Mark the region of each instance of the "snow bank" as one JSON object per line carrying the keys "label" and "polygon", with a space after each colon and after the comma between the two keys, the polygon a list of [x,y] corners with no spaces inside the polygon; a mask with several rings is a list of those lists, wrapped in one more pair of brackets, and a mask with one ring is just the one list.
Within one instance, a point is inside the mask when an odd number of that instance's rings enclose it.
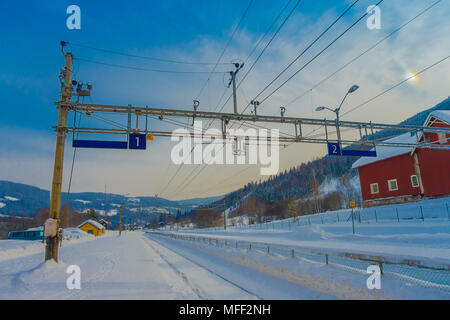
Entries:
{"label": "snow bank", "polygon": [[78,199],[76,199],[72,201],[76,201],[84,204],[85,205],[91,203],[91,201],[82,200]]}
{"label": "snow bank", "polygon": [[14,197],[6,196],[4,196],[5,199],[11,201],[19,201],[19,199]]}
{"label": "snow bank", "polygon": [[[43,252],[45,248],[45,244],[40,240],[31,241],[23,240],[0,240],[0,261],[12,259],[26,256],[38,253]],[[63,239],[62,246],[96,239],[96,237],[85,232],[77,228],[66,228],[63,232]],[[106,233],[106,235],[110,235],[113,233]],[[38,229],[43,227],[33,228]]]}

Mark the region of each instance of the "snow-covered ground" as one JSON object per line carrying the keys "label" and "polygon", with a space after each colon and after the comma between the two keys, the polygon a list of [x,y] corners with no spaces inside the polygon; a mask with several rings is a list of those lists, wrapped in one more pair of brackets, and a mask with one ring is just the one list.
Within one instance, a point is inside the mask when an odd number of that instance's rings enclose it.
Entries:
{"label": "snow-covered ground", "polygon": [[[45,246],[43,242],[38,240],[33,241],[25,240],[0,240],[0,261],[9,260],[34,254],[44,252]],[[81,242],[92,240],[96,239],[94,236],[87,233],[80,229],[76,228],[66,228],[63,232],[63,246],[70,245]],[[110,236],[114,233],[111,232],[106,232],[104,237]]]}
{"label": "snow-covered ground", "polygon": [[294,221],[289,227],[287,221],[284,222],[284,228],[269,228],[253,229],[232,229],[211,231],[203,231],[199,229],[180,231],[176,232],[182,234],[203,236],[207,235],[215,238],[271,244],[311,250],[327,253],[347,253],[362,254],[385,257],[392,262],[400,262],[407,259],[420,261],[422,265],[441,267],[443,265],[448,265],[450,270],[450,221],[436,220],[432,222],[411,221],[405,222],[389,222],[366,224],[355,224],[355,234],[352,233],[352,222],[346,222],[327,224],[297,225]]}
{"label": "snow-covered ground", "polygon": [[[121,236],[99,237],[92,241],[79,242],[69,246],[63,246],[60,250],[60,262],[57,264],[52,261],[44,263],[42,253],[0,261],[0,299],[186,299],[256,299],[257,297],[222,278],[175,253],[148,238],[141,232],[124,232]],[[81,290],[69,290],[66,286],[67,275],[66,268],[70,265],[78,265],[81,270]]]}
{"label": "snow-covered ground", "polygon": [[[278,250],[265,251],[265,247],[246,247],[241,244],[239,248],[235,247],[233,242],[229,242],[225,247],[223,242],[217,244],[200,241],[173,239],[165,235],[154,234],[153,237],[169,248],[193,259],[203,266],[211,268],[217,272],[223,272],[223,277],[240,278],[240,272],[230,273],[229,269],[221,270],[221,265],[232,262],[234,268],[238,265],[267,275],[259,280],[264,282],[273,278],[282,279],[320,294],[315,298],[362,299],[450,299],[449,286],[430,285],[426,286],[427,282],[419,278],[413,273],[400,274],[395,266],[387,266],[381,279],[381,290],[369,290],[366,285],[368,276],[366,271],[368,266],[374,263],[366,261],[359,261],[359,266],[346,266],[342,259],[330,258],[327,265],[324,259],[320,261],[307,255],[297,254],[292,259],[290,249],[287,255]],[[253,293],[261,294],[261,297],[276,299],[288,299],[290,292],[286,286],[284,294],[279,292],[284,289],[274,285],[266,289],[273,290],[272,294],[259,291],[261,287],[249,280],[242,280],[240,284]],[[252,275],[247,273],[242,276],[252,279]],[[440,277],[446,276],[443,272],[435,274]],[[418,270],[427,274],[427,270],[423,271]],[[446,279],[440,279],[441,283]]]}
{"label": "snow-covered ground", "polygon": [[[420,286],[415,282],[392,277],[388,274],[382,277],[382,290],[368,290],[366,286],[367,273],[348,268],[343,268],[332,260],[327,266],[324,261],[319,262],[300,257],[292,258],[283,256],[275,252],[269,254],[253,249],[214,246],[199,242],[175,239],[166,236],[148,232],[134,231],[136,232],[123,232],[121,238],[113,231],[106,236],[96,237],[87,237],[64,242],[59,254],[60,263],[43,262],[43,244],[30,242],[29,246],[23,249],[27,254],[10,251],[18,248],[16,242],[7,240],[0,242],[0,252],[9,251],[9,256],[0,260],[0,299],[219,299],[416,299],[449,299],[448,292]],[[81,289],[68,290],[66,286],[67,275],[66,268],[70,265],[78,265],[81,270]],[[41,245],[40,251],[30,247],[37,244]]]}

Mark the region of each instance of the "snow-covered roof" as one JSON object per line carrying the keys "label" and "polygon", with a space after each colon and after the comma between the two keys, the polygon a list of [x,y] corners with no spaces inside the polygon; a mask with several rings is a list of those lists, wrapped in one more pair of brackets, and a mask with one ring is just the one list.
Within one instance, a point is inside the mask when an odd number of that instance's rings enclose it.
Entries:
{"label": "snow-covered roof", "polygon": [[[371,163],[390,158],[403,154],[411,152],[413,148],[411,147],[386,147],[380,146],[376,148],[377,153],[377,157],[362,157],[355,162],[352,166],[352,168],[357,168]],[[445,122],[450,124],[450,110],[435,110],[430,113],[427,118],[423,126],[427,126],[431,117],[437,118]],[[411,135],[411,133],[406,133],[390,139],[386,140],[385,142],[397,143],[406,143],[410,144],[413,143],[417,143],[417,139],[416,135]]]}
{"label": "snow-covered roof", "polygon": [[437,118],[447,123],[448,124],[450,124],[450,110],[436,110],[432,112],[431,112],[427,118],[424,125],[427,125],[431,117]]}
{"label": "snow-covered roof", "polygon": [[87,220],[81,223],[77,228],[79,228],[88,223],[99,229],[105,229],[105,227],[101,224],[98,222],[91,219]]}
{"label": "snow-covered roof", "polygon": [[[390,158],[407,153],[412,151],[413,147],[393,147],[380,146],[376,147],[377,157],[362,157],[357,160],[352,166],[352,168],[356,168],[375,162],[383,160]],[[399,143],[414,144],[418,141],[416,135],[412,135],[409,132],[398,136],[384,141],[386,142],[393,143]]]}
{"label": "snow-covered roof", "polygon": [[40,227],[35,227],[26,229],[26,231],[42,231],[44,230],[44,226],[38,226]]}

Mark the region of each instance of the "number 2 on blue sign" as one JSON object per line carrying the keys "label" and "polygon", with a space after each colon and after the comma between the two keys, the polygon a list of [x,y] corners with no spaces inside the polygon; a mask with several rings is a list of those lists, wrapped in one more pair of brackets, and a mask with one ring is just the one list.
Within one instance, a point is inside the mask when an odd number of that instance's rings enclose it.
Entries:
{"label": "number 2 on blue sign", "polygon": [[328,151],[329,155],[341,155],[341,152],[339,143],[328,143]]}

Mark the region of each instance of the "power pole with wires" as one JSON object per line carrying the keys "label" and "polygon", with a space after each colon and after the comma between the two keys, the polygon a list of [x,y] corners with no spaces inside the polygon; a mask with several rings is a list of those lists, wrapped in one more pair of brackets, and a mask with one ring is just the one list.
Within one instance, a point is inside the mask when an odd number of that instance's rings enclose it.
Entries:
{"label": "power pole with wires", "polygon": [[233,97],[234,113],[237,114],[238,114],[237,107],[237,102],[236,83],[236,76],[240,69],[242,69],[244,65],[244,63],[240,64],[239,63],[235,63],[235,70],[230,72],[231,77],[228,87],[232,84],[233,88]]}
{"label": "power pole with wires", "polygon": [[121,236],[122,230],[122,213],[123,205],[122,203],[120,207],[119,220],[119,236]]}
{"label": "power pole with wires", "polygon": [[[63,165],[65,141],[67,129],[67,124],[69,108],[67,105],[61,104],[58,107],[59,112],[58,125],[56,129],[57,135],[52,186],[51,193],[50,213],[49,218],[56,220],[55,229],[46,239],[45,260],[54,259],[57,263],[58,259],[58,231],[60,223],[61,197],[61,193],[63,170]],[[64,49],[64,43],[62,43],[63,47],[62,49],[65,59],[65,66],[62,72],[64,83],[59,101],[66,102],[70,102],[73,88],[71,81],[73,57],[71,53],[66,53]]]}
{"label": "power pole with wires", "polygon": [[223,212],[224,216],[224,229],[225,231],[227,226],[226,215],[226,200],[224,199],[223,203],[224,201],[223,207],[224,205],[224,214]]}

